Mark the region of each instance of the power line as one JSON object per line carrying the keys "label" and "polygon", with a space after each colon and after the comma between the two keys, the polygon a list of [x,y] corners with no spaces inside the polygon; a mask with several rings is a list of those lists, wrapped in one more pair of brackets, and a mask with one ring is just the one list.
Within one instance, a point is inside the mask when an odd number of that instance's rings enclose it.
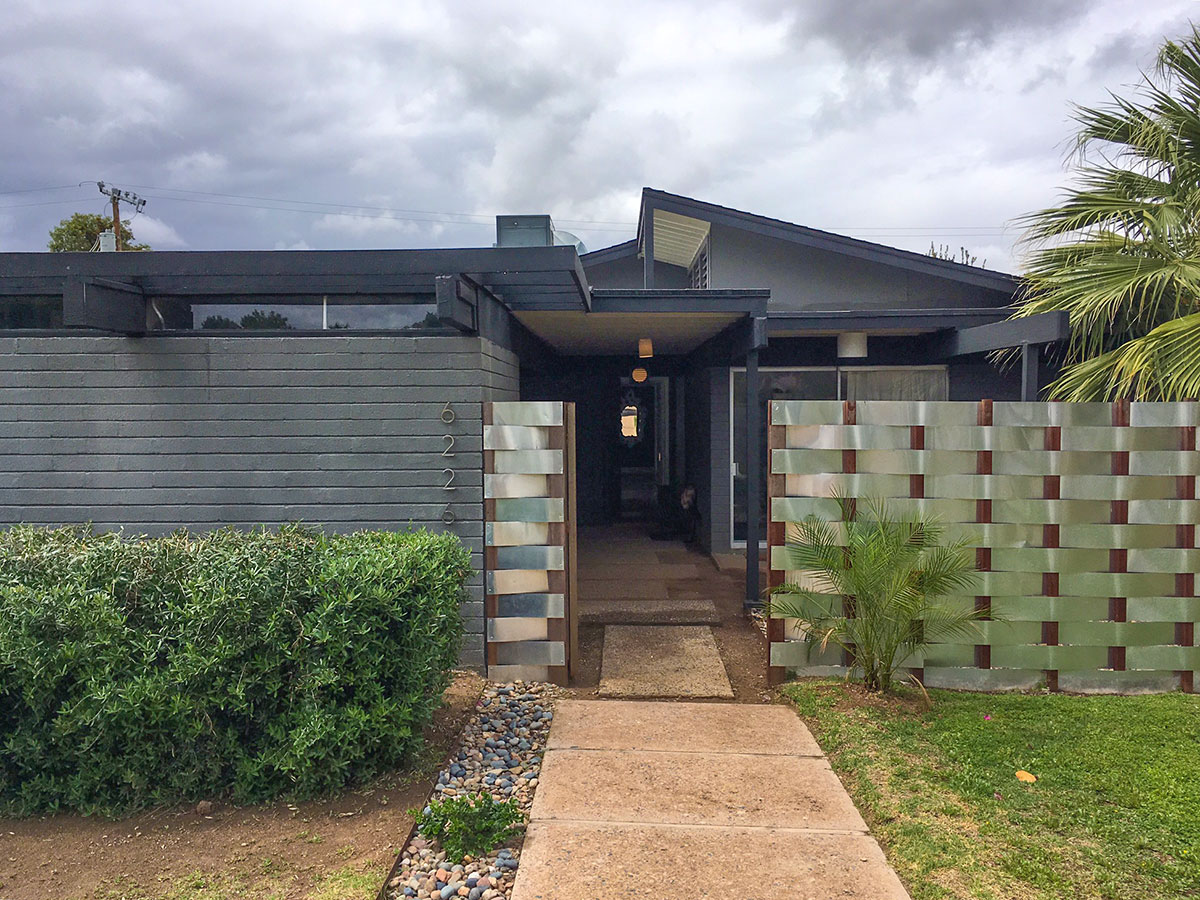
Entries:
{"label": "power line", "polygon": [[[239,203],[189,197],[176,197],[148,194],[146,198],[167,201],[178,201],[247,209],[257,209],[328,216],[341,216],[364,219],[427,222],[464,225],[489,226],[495,217],[490,217],[484,221],[464,221],[460,219],[445,218],[451,216],[469,216],[482,217],[483,214],[436,213],[416,213],[409,215],[389,215],[385,213],[357,213],[346,210],[351,209],[370,209],[372,207],[355,207],[324,209],[307,209],[295,206],[267,206],[250,203]],[[635,226],[631,224],[621,228],[604,228],[588,227],[595,231],[627,232]],[[308,201],[277,201],[285,203],[303,203]],[[560,220],[567,223],[572,220]]]}
{"label": "power line", "polygon": [[[191,196],[157,195],[153,199],[198,203],[238,208],[326,215],[337,215],[354,218],[399,221],[430,222],[465,225],[490,225],[495,217],[488,214],[425,210],[286,199],[282,198],[138,185],[130,185],[137,188]],[[1009,235],[1013,229],[1009,226],[965,225],[938,225],[898,226],[823,226],[821,230],[867,237],[1001,237]],[[589,220],[557,219],[560,224],[583,227],[600,232],[626,232],[635,227],[636,223],[611,220]],[[0,209],[16,209],[79,202],[72,199],[1,205]],[[64,185],[40,188],[0,191],[0,195],[41,192],[73,188],[81,185]],[[224,198],[231,200],[259,202],[224,202],[220,200],[200,198]],[[288,205],[259,205],[259,203],[282,204]]]}
{"label": "power line", "polygon": [[35,207],[65,204],[69,203],[76,204],[83,202],[87,202],[87,198],[70,198],[68,199],[36,202],[32,203],[0,205],[0,210],[15,209]]}
{"label": "power line", "polygon": [[0,195],[6,195],[26,193],[33,193],[54,191],[77,187],[81,185],[76,184],[74,185],[66,185],[45,187],[21,189],[9,190],[0,191]]}
{"label": "power line", "polygon": [[[226,193],[178,189],[141,185],[131,185],[144,190],[153,190],[213,197],[324,207],[338,210],[347,209],[365,210],[412,215],[482,219],[490,222],[495,219],[493,215],[482,213],[471,213],[397,208],[357,204],[333,203],[305,200],[298,200],[250,195],[239,195]],[[558,219],[559,222],[577,225],[613,225],[631,228],[637,226],[635,221]],[[163,198],[158,199],[186,199],[184,198]]]}

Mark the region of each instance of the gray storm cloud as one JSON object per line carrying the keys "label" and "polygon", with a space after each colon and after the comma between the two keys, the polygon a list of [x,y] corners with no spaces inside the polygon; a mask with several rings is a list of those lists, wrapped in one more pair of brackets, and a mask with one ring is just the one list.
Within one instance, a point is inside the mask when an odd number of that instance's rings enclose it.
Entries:
{"label": "gray storm cloud", "polygon": [[596,248],[632,237],[639,187],[648,185],[911,249],[965,244],[995,267],[1015,266],[1011,218],[1052,201],[1062,170],[1070,102],[1094,102],[1136,80],[1163,35],[1180,34],[1193,5],[1186,1],[1143,4],[1135,20],[1127,3],[1009,2],[765,2],[705,7],[680,2],[536,5],[375,3],[149,3],[136,0],[101,10],[92,3],[9,1],[0,50],[0,250],[43,250],[49,228],[70,212],[105,209],[96,187],[8,193],[101,179],[132,188],[150,199],[136,232],[162,247],[219,248],[480,246],[491,243],[491,217],[502,212],[549,212]]}

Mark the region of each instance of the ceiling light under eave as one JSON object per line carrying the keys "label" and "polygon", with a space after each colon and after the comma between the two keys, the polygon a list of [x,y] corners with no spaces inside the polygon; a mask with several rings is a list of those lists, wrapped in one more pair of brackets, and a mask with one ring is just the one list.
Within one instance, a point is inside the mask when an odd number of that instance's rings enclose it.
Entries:
{"label": "ceiling light under eave", "polygon": [[648,371],[644,368],[638,367],[633,370],[631,374],[632,380],[637,383],[642,383],[646,381],[648,377]]}
{"label": "ceiling light under eave", "polygon": [[645,359],[654,357],[653,346],[651,338],[640,338],[638,344],[639,358]]}
{"label": "ceiling light under eave", "polygon": [[839,359],[860,359],[868,356],[868,340],[866,332],[843,332],[838,334],[837,341],[837,355]]}

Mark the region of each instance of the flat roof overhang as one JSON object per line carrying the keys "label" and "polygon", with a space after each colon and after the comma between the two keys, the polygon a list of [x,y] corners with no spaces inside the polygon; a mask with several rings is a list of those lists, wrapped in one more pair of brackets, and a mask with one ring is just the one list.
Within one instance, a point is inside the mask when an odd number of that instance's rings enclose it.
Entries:
{"label": "flat roof overhang", "polygon": [[1069,317],[1064,311],[1011,319],[1012,310],[1006,307],[984,308],[944,308],[919,310],[847,311],[770,311],[766,319],[768,336],[776,338],[799,337],[828,337],[847,332],[861,332],[868,335],[889,336],[935,335],[934,354],[936,358],[947,358],[1025,345],[1040,345],[1065,340],[1070,336]]}
{"label": "flat roof overhang", "polygon": [[593,289],[590,310],[519,306],[511,306],[515,318],[560,354],[571,356],[637,355],[639,338],[651,338],[656,356],[685,356],[742,321],[764,318],[769,294],[766,290],[639,290]]}
{"label": "flat roof overhang", "polygon": [[994,323],[1006,319],[1012,312],[1004,307],[988,308],[944,308],[905,310],[839,310],[793,311],[773,310],[767,313],[768,332],[771,337],[824,336],[850,331],[878,334],[905,335],[931,333],[950,328],[965,328]]}
{"label": "flat roof overhang", "polygon": [[132,286],[145,295],[320,294],[351,294],[433,292],[437,275],[466,273],[513,308],[525,305],[569,309],[586,308],[590,298],[586,276],[574,246],[553,247],[479,248],[400,250],[210,251],[157,251],[145,253],[0,253],[0,293],[9,295],[60,294],[69,281],[96,278]]}

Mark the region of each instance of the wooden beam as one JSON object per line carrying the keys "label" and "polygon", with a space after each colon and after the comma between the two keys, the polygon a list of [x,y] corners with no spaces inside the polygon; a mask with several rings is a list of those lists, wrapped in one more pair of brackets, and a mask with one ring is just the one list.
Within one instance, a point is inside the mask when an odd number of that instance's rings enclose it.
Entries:
{"label": "wooden beam", "polygon": [[1052,312],[1027,317],[1007,319],[1000,322],[955,330],[947,334],[933,351],[936,358],[945,358],[985,352],[1030,344],[1045,344],[1067,339],[1070,335],[1069,318],[1067,312]]}

